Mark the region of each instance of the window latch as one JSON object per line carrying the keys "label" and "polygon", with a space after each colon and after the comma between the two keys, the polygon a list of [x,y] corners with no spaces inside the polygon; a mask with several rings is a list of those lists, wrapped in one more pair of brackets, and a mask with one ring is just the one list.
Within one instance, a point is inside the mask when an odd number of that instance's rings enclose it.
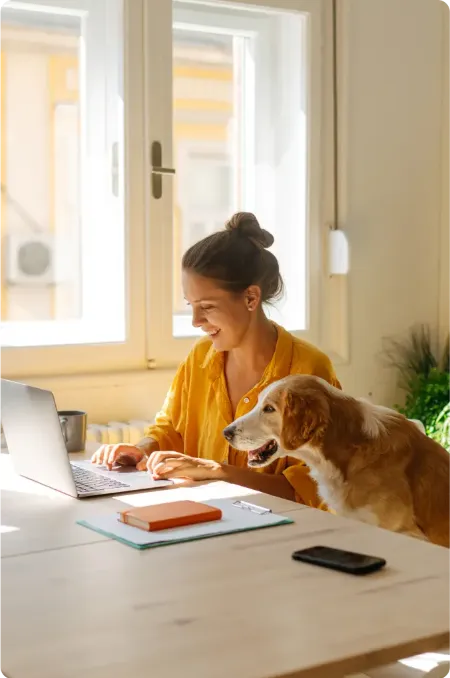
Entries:
{"label": "window latch", "polygon": [[163,175],[175,175],[176,171],[172,168],[167,168],[162,166],[162,147],[160,142],[156,141],[152,143],[151,152],[151,157],[152,189],[152,196],[156,199],[160,199],[162,196],[162,179]]}

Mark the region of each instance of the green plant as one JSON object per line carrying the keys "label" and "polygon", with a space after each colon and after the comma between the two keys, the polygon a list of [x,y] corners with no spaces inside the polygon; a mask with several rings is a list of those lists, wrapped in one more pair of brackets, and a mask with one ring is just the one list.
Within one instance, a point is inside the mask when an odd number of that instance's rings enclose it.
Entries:
{"label": "green plant", "polygon": [[405,402],[403,406],[395,405],[396,409],[410,419],[418,419],[424,424],[426,433],[450,451],[450,417],[449,394],[450,387],[449,358],[449,338],[440,357],[436,357],[437,352],[428,327],[422,325],[412,329],[407,339],[403,341],[391,339],[386,342],[384,354],[388,365],[397,369],[399,376],[399,385],[405,392]]}
{"label": "green plant", "polygon": [[441,415],[444,409],[448,406],[450,381],[448,373],[442,372],[433,367],[425,378],[423,374],[411,379],[409,388],[407,392],[404,406],[395,406],[399,411],[407,417],[411,419],[418,419],[424,424],[427,434],[436,439],[439,439],[438,432],[439,432],[438,419]]}
{"label": "green plant", "polygon": [[435,423],[435,431],[430,434],[433,438],[449,451],[450,451],[450,403],[447,403],[438,416]]}

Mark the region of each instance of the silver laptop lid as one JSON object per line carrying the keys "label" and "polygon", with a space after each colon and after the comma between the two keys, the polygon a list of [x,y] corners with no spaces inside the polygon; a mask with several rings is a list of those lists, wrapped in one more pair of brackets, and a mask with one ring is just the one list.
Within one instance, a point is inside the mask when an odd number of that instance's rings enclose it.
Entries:
{"label": "silver laptop lid", "polygon": [[51,392],[20,383],[1,379],[1,420],[6,441],[15,471],[25,477],[74,497],[77,493],[68,455],[64,441],[54,398]]}

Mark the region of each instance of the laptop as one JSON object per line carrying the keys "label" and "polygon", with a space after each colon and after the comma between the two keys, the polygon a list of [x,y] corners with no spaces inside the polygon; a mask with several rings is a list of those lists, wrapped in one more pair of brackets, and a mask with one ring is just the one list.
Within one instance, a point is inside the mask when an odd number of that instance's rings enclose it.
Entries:
{"label": "laptop", "polygon": [[147,472],[137,471],[132,467],[120,467],[109,472],[105,467],[94,466],[89,460],[69,460],[53,394],[49,391],[30,386],[25,384],[1,379],[1,421],[9,453],[16,473],[24,477],[70,496],[80,498],[115,494],[134,491],[155,489],[174,484],[169,480],[153,480]]}

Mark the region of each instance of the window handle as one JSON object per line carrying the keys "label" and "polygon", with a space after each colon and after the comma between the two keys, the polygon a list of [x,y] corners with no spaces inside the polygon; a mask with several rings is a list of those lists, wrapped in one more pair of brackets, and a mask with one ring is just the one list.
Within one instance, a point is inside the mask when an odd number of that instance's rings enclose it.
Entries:
{"label": "window handle", "polygon": [[161,175],[166,174],[170,174],[174,175],[176,173],[175,169],[171,168],[167,168],[154,166],[152,168],[152,174]]}
{"label": "window handle", "polygon": [[162,196],[162,175],[173,175],[176,173],[175,169],[162,166],[162,147],[160,142],[156,141],[152,143],[151,152],[152,196],[156,199],[160,199]]}

